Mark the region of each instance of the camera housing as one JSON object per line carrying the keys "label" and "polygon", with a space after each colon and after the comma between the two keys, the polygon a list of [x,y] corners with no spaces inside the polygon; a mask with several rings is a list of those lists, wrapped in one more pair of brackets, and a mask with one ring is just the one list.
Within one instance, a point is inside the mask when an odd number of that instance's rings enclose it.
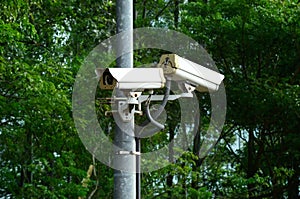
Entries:
{"label": "camera housing", "polygon": [[100,88],[106,90],[112,90],[115,88],[121,89],[123,90],[142,91],[146,89],[157,89],[165,87],[166,80],[164,76],[163,69],[161,68],[97,68],[96,71],[97,76],[100,77]]}
{"label": "camera housing", "polygon": [[219,86],[224,78],[224,75],[207,68],[201,65],[188,60],[179,56],[175,54],[165,54],[161,56],[158,67],[162,68],[165,76],[170,78],[174,81],[182,81],[196,87],[196,90],[200,92],[214,91],[218,91]]}

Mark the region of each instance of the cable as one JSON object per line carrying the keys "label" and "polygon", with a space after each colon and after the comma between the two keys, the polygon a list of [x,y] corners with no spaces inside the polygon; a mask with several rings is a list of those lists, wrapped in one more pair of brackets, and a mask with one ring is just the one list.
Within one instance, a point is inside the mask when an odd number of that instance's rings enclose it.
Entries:
{"label": "cable", "polygon": [[156,121],[156,119],[160,116],[164,109],[168,101],[169,96],[170,94],[171,80],[168,78],[166,78],[166,88],[165,92],[164,97],[161,104],[159,108],[152,116],[149,109],[151,100],[151,94],[148,98],[146,104],[146,115],[148,120],[144,121],[140,126],[143,127],[138,130],[138,135],[142,135],[145,136],[145,135],[149,136],[157,132],[158,130],[155,128],[150,130],[144,134],[141,134],[148,124],[151,123],[157,127],[159,128],[159,130],[164,128],[164,125],[163,125]]}
{"label": "cable", "polygon": [[146,115],[148,119],[150,122],[151,123],[160,129],[164,129],[164,125],[158,122],[153,118],[152,118],[149,107],[150,105],[151,94],[146,103],[147,104],[146,109]]}
{"label": "cable", "polygon": [[166,84],[166,89],[163,100],[159,108],[153,115],[153,119],[157,119],[163,111],[168,101],[168,100],[170,93],[171,80],[167,79]]}

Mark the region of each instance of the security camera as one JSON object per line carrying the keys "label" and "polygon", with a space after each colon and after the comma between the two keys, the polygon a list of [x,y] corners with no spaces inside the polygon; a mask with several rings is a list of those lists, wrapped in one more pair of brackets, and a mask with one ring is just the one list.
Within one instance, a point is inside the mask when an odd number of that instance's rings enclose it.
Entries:
{"label": "security camera", "polygon": [[100,88],[106,90],[112,90],[115,88],[125,90],[142,91],[146,89],[157,89],[165,87],[166,80],[164,76],[163,69],[161,68],[97,68],[96,71],[97,76],[100,77]]}
{"label": "security camera", "polygon": [[199,64],[193,62],[179,56],[175,54],[165,54],[161,56],[158,67],[162,68],[166,77],[170,77],[174,81],[183,81],[196,87],[199,92],[216,91],[218,90],[219,86],[224,78],[224,76]]}

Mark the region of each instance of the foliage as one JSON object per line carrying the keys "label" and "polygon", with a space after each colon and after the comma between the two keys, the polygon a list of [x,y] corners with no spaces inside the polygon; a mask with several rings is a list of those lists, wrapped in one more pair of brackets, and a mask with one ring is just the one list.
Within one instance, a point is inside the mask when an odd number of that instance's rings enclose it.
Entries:
{"label": "foliage", "polygon": [[[202,44],[213,57],[220,71],[224,74],[228,105],[226,124],[216,147],[207,156],[199,156],[199,144],[209,122],[210,103],[209,95],[197,95],[201,102],[201,127],[198,131],[198,142],[194,141],[194,146],[176,161],[172,159],[171,147],[169,159],[173,164],[160,170],[142,175],[142,198],[295,198],[299,196],[300,154],[299,150],[300,88],[300,3],[295,0],[191,0],[187,1],[179,0],[135,1],[135,27],[149,26],[176,29],[190,36]],[[113,170],[96,161],[85,149],[78,136],[72,120],[71,100],[72,88],[77,71],[88,53],[101,41],[115,33],[115,1],[73,0],[67,1],[35,0],[31,1],[15,0],[0,1],[0,171],[0,198],[113,198]],[[167,105],[168,118],[167,128],[153,137],[143,140],[142,151],[151,151],[155,147],[163,147],[176,132],[178,124],[178,103],[174,102]],[[135,66],[157,62],[161,50],[146,50],[135,51]],[[110,130],[112,118],[101,120],[103,111],[110,107],[103,107],[99,112],[99,121]]]}
{"label": "foliage", "polygon": [[[0,47],[0,73],[1,89],[0,106],[1,112],[0,129],[0,140],[1,178],[0,196],[11,198],[40,198],[76,198],[80,196],[86,196],[90,190],[82,186],[81,182],[85,175],[87,166],[91,163],[92,157],[84,148],[76,132],[71,115],[71,93],[75,75],[84,57],[92,47],[111,32],[99,32],[101,27],[110,25],[114,28],[114,21],[104,15],[111,15],[110,10],[113,5],[109,4],[90,2],[71,1],[67,3],[63,1],[19,1],[4,1],[0,3],[0,32],[1,36]],[[101,17],[82,17],[88,13],[96,15],[100,15],[98,8],[104,8],[101,13]],[[97,8],[91,8],[91,4]],[[112,178],[108,174],[107,178]]]}

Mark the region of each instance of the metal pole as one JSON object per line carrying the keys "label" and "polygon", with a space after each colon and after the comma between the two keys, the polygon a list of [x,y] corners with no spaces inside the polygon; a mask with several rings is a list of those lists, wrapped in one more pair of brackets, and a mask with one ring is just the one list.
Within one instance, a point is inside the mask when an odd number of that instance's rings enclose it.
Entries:
{"label": "metal pole", "polygon": [[[136,155],[136,199],[141,199],[141,171],[140,173],[141,158],[139,154],[137,157]],[[138,137],[136,137],[136,151],[140,153],[141,151],[141,139]]]}
{"label": "metal pole", "polygon": [[[136,175],[132,172],[128,172],[120,170],[114,170],[114,199],[136,199]],[[123,150],[128,152],[133,151],[136,149],[134,133],[134,116],[130,121],[122,122],[123,124],[116,125],[116,130],[115,134],[114,143]],[[116,0],[117,13],[117,33],[120,33],[124,31],[133,31],[133,0]],[[118,51],[122,53],[122,56],[117,59],[117,66],[124,68],[133,68],[133,37],[132,33],[130,34],[126,34],[125,38],[121,38],[118,42]],[[116,164],[120,165],[125,168],[134,168],[131,170],[135,170],[136,166],[135,156],[131,154],[119,154],[116,159]],[[117,95],[122,95],[122,92],[117,91]],[[124,54],[121,52],[130,52]]]}

